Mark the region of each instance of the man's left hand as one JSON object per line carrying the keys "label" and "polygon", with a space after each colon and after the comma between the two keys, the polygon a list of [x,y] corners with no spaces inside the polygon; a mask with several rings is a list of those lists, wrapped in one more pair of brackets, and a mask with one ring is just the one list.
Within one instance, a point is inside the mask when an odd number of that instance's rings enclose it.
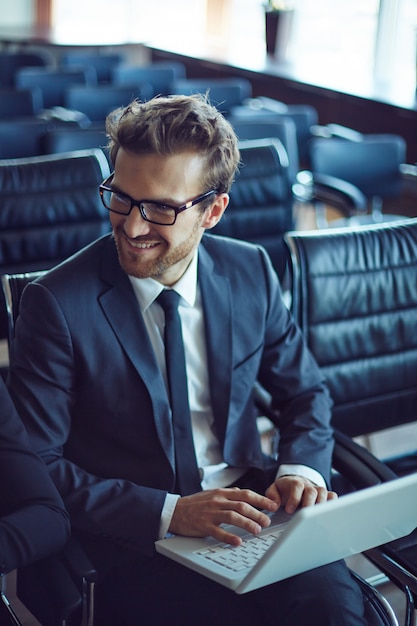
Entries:
{"label": "man's left hand", "polygon": [[285,512],[291,514],[299,507],[311,506],[323,502],[334,499],[338,497],[336,493],[328,490],[324,487],[317,486],[308,479],[298,475],[286,475],[276,479],[274,483],[269,487],[265,493],[266,496],[277,503],[279,507],[284,506]]}

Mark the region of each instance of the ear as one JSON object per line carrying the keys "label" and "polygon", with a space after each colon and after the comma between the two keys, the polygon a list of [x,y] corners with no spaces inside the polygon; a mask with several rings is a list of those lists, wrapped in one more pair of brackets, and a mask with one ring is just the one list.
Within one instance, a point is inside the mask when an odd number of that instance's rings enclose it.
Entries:
{"label": "ear", "polygon": [[215,200],[211,206],[207,210],[204,215],[203,221],[201,225],[206,229],[211,229],[218,223],[227,207],[229,202],[229,194],[223,193],[216,196]]}

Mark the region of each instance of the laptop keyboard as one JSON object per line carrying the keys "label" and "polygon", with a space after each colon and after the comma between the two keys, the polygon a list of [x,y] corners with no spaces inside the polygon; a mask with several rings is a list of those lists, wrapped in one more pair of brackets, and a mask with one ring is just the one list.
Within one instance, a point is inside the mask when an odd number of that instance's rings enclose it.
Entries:
{"label": "laptop keyboard", "polygon": [[284,525],[264,534],[255,536],[249,536],[243,540],[240,546],[234,547],[224,543],[198,550],[197,554],[217,564],[235,572],[239,572],[253,567],[282,533],[286,529]]}

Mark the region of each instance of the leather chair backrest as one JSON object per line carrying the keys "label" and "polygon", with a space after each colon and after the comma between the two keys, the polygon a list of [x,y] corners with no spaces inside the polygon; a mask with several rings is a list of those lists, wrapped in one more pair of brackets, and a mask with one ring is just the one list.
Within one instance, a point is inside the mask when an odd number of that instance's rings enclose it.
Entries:
{"label": "leather chair backrest", "polygon": [[55,154],[79,150],[92,149],[97,148],[102,149],[108,161],[109,159],[108,151],[106,146],[108,142],[104,125],[95,124],[87,128],[77,127],[72,125],[67,127],[63,126],[50,129],[41,139],[42,150],[42,154]]}
{"label": "leather chair backrest", "polygon": [[172,93],[177,94],[191,95],[197,93],[208,94],[211,104],[219,109],[226,116],[233,107],[242,104],[245,99],[250,97],[252,93],[252,87],[250,81],[244,78],[229,77],[231,78],[222,78],[212,79],[208,78],[182,79],[176,79],[172,85]]}
{"label": "leather chair backrest", "polygon": [[246,101],[240,106],[236,106],[232,108],[229,115],[234,119],[254,119],[274,121],[285,119],[291,120],[295,125],[299,158],[303,168],[309,166],[309,146],[313,127],[318,124],[318,112],[312,105],[299,104],[289,105],[271,98],[261,96]]}
{"label": "leather chair backrest", "polygon": [[293,283],[293,309],[308,344],[324,373],[334,402],[333,425],[350,436],[361,435],[415,421],[417,416],[417,218],[391,223],[358,227],[299,233],[291,232],[285,237],[291,252]]}
{"label": "leather chair backrest", "polygon": [[43,138],[52,125],[46,120],[40,119],[36,117],[27,117],[21,118],[17,117],[9,119],[0,119],[0,159],[11,159],[27,157],[33,157],[41,155],[43,150],[42,144]]}
{"label": "leather chair backrest", "polygon": [[362,191],[370,201],[375,197],[385,199],[398,197],[401,192],[403,183],[400,165],[406,162],[406,142],[401,136],[390,134],[374,134],[370,135],[363,135],[361,141],[347,141],[341,138],[321,138],[313,139],[310,144],[310,151],[311,169],[313,173],[326,174],[338,177],[352,183]]}
{"label": "leather chair backrest", "polygon": [[6,307],[8,323],[8,332],[7,339],[9,348],[10,347],[14,337],[15,332],[15,323],[19,313],[20,300],[24,289],[29,282],[32,282],[38,278],[42,277],[47,271],[30,272],[13,274],[2,274],[1,279],[1,284]]}
{"label": "leather chair backrest", "polygon": [[37,51],[26,52],[20,51],[4,51],[0,52],[0,85],[3,87],[16,87],[16,72],[23,67],[45,67],[49,66],[52,60],[48,55]]}
{"label": "leather chair backrest", "polygon": [[110,112],[121,106],[126,106],[136,98],[140,100],[145,100],[150,98],[153,94],[152,88],[148,83],[144,83],[135,87],[127,85],[111,85],[103,84],[95,86],[79,85],[74,85],[69,87],[66,92],[64,101],[67,108],[79,111],[86,115],[91,122],[96,123],[104,124],[107,116]]}
{"label": "leather chair backrest", "polygon": [[125,61],[125,55],[118,53],[101,53],[74,51],[63,53],[59,60],[60,67],[81,68],[93,68],[96,76],[98,84],[111,82],[112,76],[112,70]]}
{"label": "leather chair backrest", "polygon": [[[110,230],[108,214],[100,200],[98,186],[109,174],[109,165],[102,151],[98,149],[55,155],[47,155],[36,158],[0,160],[0,274],[47,270]],[[5,310],[3,306],[0,310],[0,337],[6,337],[7,327]]]}
{"label": "leather chair backrest", "polygon": [[81,70],[69,68],[43,68],[31,67],[18,70],[15,78],[17,88],[30,88],[37,85],[42,91],[43,106],[46,108],[59,107],[65,107],[65,97],[66,91],[70,85],[76,84],[89,85],[94,85],[97,81],[95,72],[89,68]]}
{"label": "leather chair backrest", "polygon": [[151,65],[140,66],[128,64],[123,64],[115,68],[112,72],[112,84],[117,85],[138,85],[147,84],[152,87],[152,95],[167,95],[171,93],[173,83],[175,79],[183,78],[185,75],[185,70],[181,64],[170,64],[156,63]]}
{"label": "leather chair backrest", "polygon": [[297,174],[299,171],[299,157],[295,123],[290,118],[278,118],[271,120],[267,118],[264,120],[256,116],[253,120],[249,117],[235,119],[229,115],[228,120],[232,125],[240,141],[256,139],[261,139],[274,138],[280,140],[284,147],[287,153],[289,164],[289,171],[292,182],[295,182]]}
{"label": "leather chair backrest", "polygon": [[231,189],[229,206],[220,222],[211,232],[260,244],[265,247],[280,278],[285,275],[287,252],[283,242],[283,234],[294,227],[292,204],[292,193],[288,158],[282,143],[275,138],[243,141],[239,144],[242,164]]}
{"label": "leather chair backrest", "polygon": [[41,91],[37,86],[30,89],[19,89],[3,87],[0,90],[0,120],[4,119],[8,120],[13,118],[30,117],[37,115],[43,107],[42,99],[42,95]]}

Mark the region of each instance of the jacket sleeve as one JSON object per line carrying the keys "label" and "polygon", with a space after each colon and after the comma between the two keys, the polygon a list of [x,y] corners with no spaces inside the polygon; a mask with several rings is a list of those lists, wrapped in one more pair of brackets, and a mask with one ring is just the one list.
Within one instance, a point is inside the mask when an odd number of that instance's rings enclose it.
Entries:
{"label": "jacket sleeve", "polygon": [[[94,347],[84,349],[94,361],[94,371],[87,374],[85,362],[76,361],[72,336],[62,309],[49,289],[40,283],[28,285],[22,296],[15,337],[10,352],[11,365],[8,384],[13,399],[25,425],[34,448],[47,464],[50,474],[62,497],[71,518],[72,527],[76,530],[149,556],[154,555],[154,542],[158,535],[161,514],[167,491],[146,486],[127,478],[121,466],[124,461],[119,457],[119,474],[113,473],[107,468],[114,467],[116,451],[109,446],[104,449],[89,419],[101,419],[104,430],[113,416],[103,416],[106,408],[103,398],[106,392],[115,398],[110,401],[117,404],[117,386],[112,373],[113,363],[106,361],[95,362]],[[73,431],[77,429],[78,421],[83,423],[83,431],[88,437],[88,442],[73,444]],[[81,386],[85,395],[82,418],[77,412]],[[100,399],[92,389],[92,375],[98,387],[103,390]],[[120,428],[125,438],[133,439],[125,422]],[[82,444],[83,465],[74,460],[74,454],[79,453]],[[97,462],[101,463],[100,474],[97,469]],[[85,332],[90,329],[89,320]]]}
{"label": "jacket sleeve", "polygon": [[62,501],[47,471],[45,464],[35,453],[31,447],[25,430],[2,380],[0,378],[0,573],[4,574],[16,568],[42,558],[60,549],[69,537],[70,529],[69,518]]}
{"label": "jacket sleeve", "polygon": [[279,282],[269,262],[265,259],[267,281],[268,299],[265,327],[265,342],[259,374],[259,381],[271,394],[273,405],[276,410],[276,423],[279,433],[278,457],[280,465],[287,464],[306,465],[319,472],[329,485],[332,455],[334,443],[331,422],[331,414],[332,402],[322,373],[306,344],[303,336],[293,317],[283,302]]}

